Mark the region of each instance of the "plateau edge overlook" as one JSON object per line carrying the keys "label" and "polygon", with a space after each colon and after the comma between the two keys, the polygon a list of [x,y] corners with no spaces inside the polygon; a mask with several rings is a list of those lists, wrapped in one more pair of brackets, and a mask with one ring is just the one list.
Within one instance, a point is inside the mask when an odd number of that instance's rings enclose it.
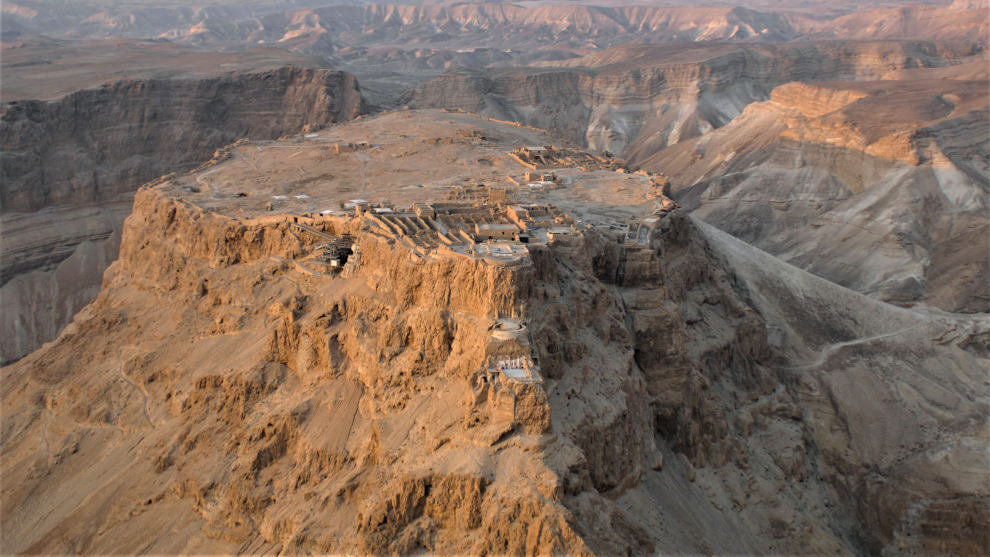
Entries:
{"label": "plateau edge overlook", "polygon": [[296,1],[26,0],[2,4],[0,151],[0,546],[4,553],[660,554],[985,554],[990,550],[987,397],[990,386],[990,115],[986,1],[681,3],[336,3]]}

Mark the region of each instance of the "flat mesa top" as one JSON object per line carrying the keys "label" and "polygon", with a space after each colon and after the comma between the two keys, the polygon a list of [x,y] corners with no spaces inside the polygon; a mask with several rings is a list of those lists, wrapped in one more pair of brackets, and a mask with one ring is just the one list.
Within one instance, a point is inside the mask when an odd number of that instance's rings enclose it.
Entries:
{"label": "flat mesa top", "polygon": [[544,132],[465,113],[436,110],[413,110],[386,113],[277,141],[241,142],[213,164],[156,186],[160,190],[218,214],[245,219],[278,214],[342,214],[346,205],[356,200],[373,204],[390,203],[398,210],[419,202],[440,202],[489,188],[523,191],[527,201],[553,204],[578,218],[614,220],[649,211],[654,203],[646,198],[649,177],[606,170],[585,171],[578,168],[555,168],[562,187],[534,194],[519,187],[528,169],[507,154],[522,145],[566,145]]}
{"label": "flat mesa top", "polygon": [[101,40],[62,40],[35,37],[23,42],[10,42],[3,45],[0,63],[3,78],[0,88],[0,97],[4,102],[29,99],[54,100],[81,89],[95,88],[109,82],[142,79],[196,79],[237,71],[259,71],[277,68],[290,64],[306,67],[319,67],[318,60],[275,48],[257,48],[240,51],[214,52],[200,50],[168,42],[122,38]]}

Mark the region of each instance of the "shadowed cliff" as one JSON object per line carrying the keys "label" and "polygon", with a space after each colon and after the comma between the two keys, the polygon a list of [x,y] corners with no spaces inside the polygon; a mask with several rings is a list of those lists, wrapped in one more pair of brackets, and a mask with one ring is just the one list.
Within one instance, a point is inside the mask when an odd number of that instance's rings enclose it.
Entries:
{"label": "shadowed cliff", "polygon": [[3,212],[2,293],[4,335],[1,352],[5,362],[21,356],[54,337],[75,311],[92,299],[106,264],[114,258],[120,227],[133,191],[142,183],[166,173],[186,171],[211,158],[218,148],[245,137],[274,138],[352,119],[366,110],[354,77],[342,72],[286,67],[274,70],[197,79],[125,81],[74,93],[54,101],[18,101],[5,104],[0,115],[0,206]]}

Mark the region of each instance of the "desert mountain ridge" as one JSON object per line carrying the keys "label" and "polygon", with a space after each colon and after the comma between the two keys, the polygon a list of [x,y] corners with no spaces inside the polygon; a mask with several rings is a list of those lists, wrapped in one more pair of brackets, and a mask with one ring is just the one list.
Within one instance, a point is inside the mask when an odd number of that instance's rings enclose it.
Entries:
{"label": "desert mountain ridge", "polygon": [[985,131],[989,116],[985,59],[933,70],[905,70],[910,78],[859,82],[793,83],[776,87],[767,102],[751,104],[727,126],[655,153],[644,167],[665,169],[674,179],[677,197],[698,215],[734,235],[835,282],[900,304],[923,301],[950,311],[988,312],[990,300],[985,278],[990,267],[988,238],[988,145]]}
{"label": "desert mountain ridge", "polygon": [[986,46],[990,7],[985,0],[706,1],[438,2],[377,3],[314,0],[17,0],[0,6],[0,554],[50,554],[726,554],[977,555],[990,554],[990,463],[987,432],[990,344],[990,68]]}
{"label": "desert mountain ridge", "polygon": [[985,2],[956,2],[942,5],[898,3],[875,6],[859,3],[843,7],[820,7],[817,11],[806,4],[770,3],[754,9],[730,4],[693,6],[671,5],[614,6],[583,3],[537,4],[489,2],[475,3],[403,4],[399,3],[322,5],[315,3],[301,9],[286,9],[285,3],[226,3],[155,8],[123,4],[112,8],[97,2],[76,4],[70,10],[58,10],[43,0],[24,0],[5,4],[4,35],[28,34],[155,37],[199,43],[240,41],[248,44],[275,43],[329,55],[340,48],[389,38],[403,41],[397,44],[428,46],[439,41],[469,40],[469,33],[484,31],[490,44],[573,42],[569,46],[606,47],[634,40],[650,42],[676,40],[911,39],[967,39],[986,36]]}
{"label": "desert mountain ridge", "polygon": [[988,150],[985,131],[989,115],[986,54],[965,43],[865,41],[742,46],[725,44],[624,46],[565,61],[545,61],[534,67],[497,70],[463,70],[435,77],[410,90],[402,99],[411,106],[451,105],[498,118],[524,122],[554,131],[580,144],[615,153],[631,166],[662,172],[671,180],[673,195],[702,218],[743,239],[844,286],[900,304],[931,303],[949,311],[987,312],[990,298],[985,279],[990,270],[986,237]]}
{"label": "desert mountain ridge", "polygon": [[[626,172],[612,160],[560,143],[538,130],[470,115],[435,111],[398,111],[280,141],[240,143],[194,173],[167,177],[139,191],[124,229],[120,257],[106,273],[101,293],[54,342],[3,369],[3,550],[32,552],[419,551],[614,553],[668,551],[879,551],[886,547],[975,551],[986,543],[965,519],[984,508],[979,395],[988,362],[979,345],[990,329],[985,319],[893,307],[814,277],[692,219],[664,194],[662,176]],[[522,180],[535,167],[549,179],[532,189]],[[512,239],[474,242],[512,229]],[[114,489],[89,491],[95,481]]]}

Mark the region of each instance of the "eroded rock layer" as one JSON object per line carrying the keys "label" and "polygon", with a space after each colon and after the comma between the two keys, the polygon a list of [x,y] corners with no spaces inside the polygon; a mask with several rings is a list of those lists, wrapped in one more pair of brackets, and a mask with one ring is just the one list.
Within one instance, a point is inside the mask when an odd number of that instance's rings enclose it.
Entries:
{"label": "eroded rock layer", "polygon": [[990,145],[985,132],[988,120],[986,59],[980,58],[947,68],[899,71],[888,79],[859,83],[842,82],[790,83],[775,88],[767,102],[752,104],[727,126],[656,153],[643,166],[665,169],[681,202],[705,220],[792,263],[850,288],[899,304],[925,302],[950,311],[983,312],[990,310],[988,228]]}
{"label": "eroded rock layer", "polygon": [[609,150],[637,165],[666,146],[697,137],[731,122],[750,103],[767,100],[773,87],[793,81],[848,80],[876,80],[905,68],[944,66],[972,54],[973,45],[964,42],[945,44],[926,42],[819,42],[776,45],[687,44],[622,46],[566,60],[538,62],[527,68],[467,70],[441,75],[409,90],[402,101],[413,106],[459,108],[493,117],[521,122],[540,127],[595,150]]}
{"label": "eroded rock layer", "polygon": [[20,101],[6,104],[0,117],[2,144],[2,203],[4,212],[33,211],[49,205],[100,202],[122,192],[132,191],[141,183],[170,172],[183,171],[209,158],[214,150],[243,137],[274,138],[301,130],[305,126],[317,127],[334,122],[350,120],[361,113],[363,107],[355,78],[341,72],[288,67],[267,72],[235,74],[200,80],[148,80],[114,83],[106,87],[80,91],[54,102]]}
{"label": "eroded rock layer", "polygon": [[171,172],[184,171],[209,159],[218,149],[245,136],[268,139],[355,118],[365,109],[355,79],[347,73],[285,66],[279,69],[196,79],[126,81],[76,92],[55,101],[20,101],[4,104],[0,117],[0,206],[2,210],[2,324],[5,332],[0,347],[0,359],[8,363],[53,338],[77,310],[93,299],[107,264],[115,257],[121,225],[134,190],[143,182]]}
{"label": "eroded rock layer", "polygon": [[[573,553],[893,551],[899,548],[986,549],[967,527],[947,527],[987,501],[979,390],[986,372],[986,320],[898,309],[818,279],[692,220],[658,191],[656,177],[606,166],[580,170],[565,163],[575,152],[531,147],[554,141],[542,132],[462,114],[429,111],[392,113],[296,139],[242,145],[204,171],[166,179],[139,192],[124,229],[120,257],[107,271],[101,293],[54,342],[2,370],[2,548],[10,552],[168,552]],[[538,188],[523,181],[532,171],[511,154],[521,144],[542,155]],[[484,238],[511,229],[513,238]]]}

